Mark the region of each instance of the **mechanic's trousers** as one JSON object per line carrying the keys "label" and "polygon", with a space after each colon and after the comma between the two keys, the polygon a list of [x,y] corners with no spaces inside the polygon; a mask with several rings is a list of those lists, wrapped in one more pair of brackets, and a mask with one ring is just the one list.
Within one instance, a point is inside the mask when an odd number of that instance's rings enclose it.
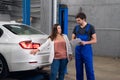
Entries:
{"label": "mechanic's trousers", "polygon": [[75,51],[75,57],[76,71],[76,80],[84,80],[84,68],[83,68],[85,65],[86,77],[87,75],[87,80],[95,80],[93,66],[93,56],[92,49],[91,45],[78,45],[80,46],[76,46]]}

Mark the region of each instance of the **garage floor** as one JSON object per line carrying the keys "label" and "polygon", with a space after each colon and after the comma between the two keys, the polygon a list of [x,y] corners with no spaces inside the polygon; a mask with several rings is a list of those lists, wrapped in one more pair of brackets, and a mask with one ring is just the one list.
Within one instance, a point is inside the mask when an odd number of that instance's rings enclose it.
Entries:
{"label": "garage floor", "polygon": [[[108,57],[102,57],[94,56],[94,66],[95,72],[96,80],[120,80],[120,59],[116,58]],[[74,62],[75,64],[74,58],[70,63],[69,61],[68,68],[68,73],[65,77],[65,80],[76,80],[75,77],[75,69]],[[86,78],[84,79],[86,80]]]}
{"label": "garage floor", "polygon": [[[94,56],[94,66],[95,72],[96,80],[120,80],[120,58],[118,59],[119,58],[106,57],[102,57]],[[70,63],[69,61],[68,68],[68,74],[66,74],[65,79],[66,80],[76,80],[75,77],[75,69],[74,62],[75,64],[74,58]],[[31,73],[35,74],[33,75],[32,74],[33,77],[32,79],[31,76],[29,75],[27,76],[31,79],[28,80],[33,80],[33,79],[33,78],[40,77],[40,76],[37,76],[37,75],[42,73],[36,73],[31,72]],[[7,78],[5,79],[2,80],[20,80],[22,79],[9,78]],[[46,67],[48,68],[45,68],[46,72],[50,73],[49,72],[50,68]],[[27,77],[22,77],[26,80],[25,78]],[[34,76],[36,74],[38,74],[36,75],[35,77]],[[83,80],[86,80],[86,76],[85,79]],[[35,79],[34,80],[37,80],[39,79]],[[47,80],[49,79],[44,79]],[[16,77],[15,75],[14,77]]]}

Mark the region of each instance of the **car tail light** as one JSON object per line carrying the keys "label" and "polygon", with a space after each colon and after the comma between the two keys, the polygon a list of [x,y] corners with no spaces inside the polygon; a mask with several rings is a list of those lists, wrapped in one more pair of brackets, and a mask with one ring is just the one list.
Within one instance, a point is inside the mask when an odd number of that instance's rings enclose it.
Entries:
{"label": "car tail light", "polygon": [[30,41],[23,41],[18,44],[24,49],[36,49],[41,45],[38,43],[33,43]]}

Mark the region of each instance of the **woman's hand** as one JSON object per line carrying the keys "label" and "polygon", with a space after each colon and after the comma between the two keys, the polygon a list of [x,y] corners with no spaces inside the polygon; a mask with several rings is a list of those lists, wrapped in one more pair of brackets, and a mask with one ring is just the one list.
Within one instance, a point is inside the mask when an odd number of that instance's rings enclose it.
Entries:
{"label": "woman's hand", "polygon": [[69,60],[71,61],[73,57],[72,54],[69,54]]}
{"label": "woman's hand", "polygon": [[35,55],[39,50],[40,49],[34,49],[29,53]]}

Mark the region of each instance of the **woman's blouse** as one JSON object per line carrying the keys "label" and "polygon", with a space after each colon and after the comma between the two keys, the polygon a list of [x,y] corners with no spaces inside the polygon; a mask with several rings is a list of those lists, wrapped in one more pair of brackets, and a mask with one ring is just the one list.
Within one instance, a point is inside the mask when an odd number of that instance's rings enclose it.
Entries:
{"label": "woman's blouse", "polygon": [[66,44],[64,40],[58,41],[60,40],[55,40],[54,44],[54,48],[55,52],[54,59],[63,59],[67,58],[67,55]]}

